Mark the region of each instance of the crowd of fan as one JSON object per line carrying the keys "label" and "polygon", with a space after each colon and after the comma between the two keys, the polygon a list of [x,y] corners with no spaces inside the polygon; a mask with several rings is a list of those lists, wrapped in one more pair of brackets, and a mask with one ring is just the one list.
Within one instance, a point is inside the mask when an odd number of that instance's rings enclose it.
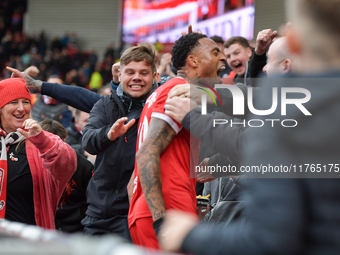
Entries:
{"label": "crowd of fan", "polygon": [[40,72],[36,78],[46,81],[49,76],[53,75],[57,75],[63,80],[65,84],[74,85],[91,89],[97,90],[104,85],[110,82],[112,78],[111,69],[112,64],[116,62],[119,57],[119,49],[115,49],[114,44],[108,45],[104,53],[102,62],[95,49],[87,50],[82,50],[79,44],[79,39],[76,32],[69,33],[65,32],[64,36],[60,37],[48,38],[43,30],[38,34],[29,35],[22,31],[23,14],[25,10],[24,1],[13,9],[10,1],[2,1],[0,8],[0,77],[3,79],[10,77],[10,72],[6,70],[6,66],[11,66],[23,70],[32,65],[38,67]]}
{"label": "crowd of fan", "polygon": [[[310,13],[301,11],[307,8],[305,0],[290,0],[290,8],[299,11],[290,15],[296,26],[287,25],[285,35],[279,38],[277,31],[266,29],[258,32],[254,50],[245,38],[237,36],[224,41],[216,36],[210,39],[200,33],[193,32],[190,26],[175,43],[171,54],[165,54],[158,59],[153,45],[146,43],[127,49],[120,57],[120,64],[114,64],[117,57],[112,45],[108,47],[102,64],[98,64],[98,59],[94,51],[80,52],[76,34],[54,39],[48,47],[43,31],[36,40],[19,33],[6,32],[11,37],[7,64],[20,70],[10,69],[13,78],[0,82],[1,143],[5,142],[10,150],[2,150],[1,160],[9,156],[8,168],[32,173],[33,182],[39,175],[43,176],[38,186],[32,187],[31,179],[26,182],[26,204],[29,213],[23,213],[13,201],[22,197],[14,192],[13,184],[9,184],[6,219],[68,232],[84,231],[88,235],[117,234],[134,244],[148,248],[195,254],[300,254],[319,249],[319,254],[337,254],[339,247],[338,236],[339,208],[335,206],[339,199],[339,179],[287,179],[243,178],[239,176],[219,176],[198,171],[196,180],[207,183],[200,188],[190,174],[191,166],[235,165],[294,163],[315,160],[339,161],[338,137],[321,116],[336,120],[339,99],[332,97],[340,92],[324,89],[313,79],[308,80],[313,96],[323,101],[313,108],[314,119],[319,119],[319,123],[301,117],[308,125],[289,132],[273,126],[255,130],[245,126],[212,128],[212,118],[239,119],[247,120],[247,116],[235,116],[231,112],[233,98],[229,91],[216,88],[220,103],[207,99],[208,104],[217,105],[214,112],[202,114],[198,106],[205,90],[198,87],[198,78],[210,78],[210,88],[217,79],[246,94],[257,86],[250,78],[263,77],[274,78],[278,76],[309,78],[316,73],[321,77],[339,77],[339,50],[334,40],[328,40],[328,47],[316,47],[323,50],[316,53],[308,40],[315,25],[314,15],[319,12],[328,27],[316,37],[326,36],[333,37],[338,28],[327,22],[329,16],[339,19],[335,10],[340,7],[340,1],[326,1],[335,8],[324,8],[321,0],[318,8],[313,7]],[[79,110],[73,112],[74,121],[67,130],[74,143],[68,140],[63,125],[48,121],[38,125],[34,112],[39,103],[56,108],[59,103],[52,100],[63,102],[62,111],[69,105]],[[93,74],[99,74],[104,83],[111,83],[111,95],[103,96],[79,87],[91,87]],[[15,149],[26,137],[28,141],[20,152],[28,158],[27,167],[18,166]],[[41,92],[31,111],[31,97],[26,86]],[[39,73],[34,79],[22,70],[31,65],[38,67]],[[42,82],[53,73],[64,79],[64,83],[77,86],[66,86],[57,81]],[[209,206],[196,203],[196,194],[210,196]],[[300,81],[295,79],[289,85],[293,87],[301,86]],[[94,156],[94,166],[83,158]],[[32,144],[36,147],[31,158],[30,150],[25,151]],[[260,102],[267,99],[265,93],[257,96]],[[61,195],[56,218],[53,211]],[[62,120],[61,115],[53,113],[56,122]],[[265,79],[263,86],[268,87],[272,79]],[[32,158],[42,158],[43,165],[38,160],[31,163]],[[44,130],[57,134],[64,142]],[[42,195],[37,197],[34,191],[38,188]],[[47,108],[39,115],[46,118]],[[3,78],[9,78],[7,71],[3,71]],[[57,164],[65,171],[54,170]],[[52,145],[60,150],[53,154]],[[0,217],[4,218],[5,214],[0,207]],[[121,73],[119,81],[116,74],[119,68]],[[38,175],[33,174],[36,168],[40,171]],[[198,225],[198,220],[209,223]],[[278,82],[276,86],[288,86]],[[298,21],[305,17],[305,23]],[[66,143],[73,147],[75,154]],[[59,178],[50,178],[54,174]],[[328,49],[334,50],[330,55]]]}
{"label": "crowd of fan", "polygon": [[[66,84],[97,89],[109,82],[112,78],[111,71],[112,64],[116,62],[115,50],[112,44],[108,46],[104,54],[104,61],[98,62],[99,57],[94,49],[87,51],[82,51],[79,46],[77,36],[74,31],[70,36],[67,32],[62,38],[55,37],[49,44],[44,31],[40,32],[39,36],[30,36],[22,32],[16,32],[14,35],[11,31],[7,31],[1,42],[1,47],[2,51],[1,58],[1,78],[9,78],[9,72],[4,68],[7,66],[12,66],[18,69],[23,70],[32,65],[37,66],[40,72],[37,78],[41,80],[45,80],[52,75],[57,75],[61,77]],[[91,80],[94,73],[101,75],[98,80]]]}

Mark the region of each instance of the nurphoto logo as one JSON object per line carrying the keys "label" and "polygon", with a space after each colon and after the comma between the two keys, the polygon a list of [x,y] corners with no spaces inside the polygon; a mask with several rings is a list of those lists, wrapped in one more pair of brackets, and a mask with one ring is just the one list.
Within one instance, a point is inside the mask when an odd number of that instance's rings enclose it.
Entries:
{"label": "nurphoto logo", "polygon": [[[249,111],[256,116],[266,116],[272,114],[277,110],[279,98],[278,95],[278,88],[275,87],[271,88],[272,102],[270,109],[259,110],[254,107],[253,91],[253,87],[247,87],[247,99],[245,97],[241,89],[234,85],[220,84],[216,84],[215,89],[227,89],[231,92],[233,100],[233,116],[241,115],[245,115],[245,100],[247,100],[247,104]],[[287,105],[294,105],[306,116],[310,116],[312,115],[303,104],[307,103],[311,98],[311,92],[304,88],[294,87],[280,87],[281,116],[286,116],[287,112]],[[223,119],[214,119],[213,126],[230,124],[231,126],[240,125],[252,127],[262,127],[266,122],[270,123],[273,128],[276,122],[280,122],[283,127],[295,127],[299,123],[294,119],[254,119],[238,121]],[[201,115],[207,115],[207,95],[202,93],[201,102]],[[303,98],[297,98],[291,99],[286,96],[290,93],[300,94],[304,96]],[[197,87],[208,93],[207,94],[213,99],[216,106],[218,106],[213,95],[208,90]],[[210,87],[208,88],[214,92],[222,105],[221,99],[216,90]]]}

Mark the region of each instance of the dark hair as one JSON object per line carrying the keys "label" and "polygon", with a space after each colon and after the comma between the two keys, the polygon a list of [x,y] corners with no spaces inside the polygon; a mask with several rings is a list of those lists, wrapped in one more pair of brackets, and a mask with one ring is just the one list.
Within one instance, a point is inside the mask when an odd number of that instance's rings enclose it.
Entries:
{"label": "dark hair", "polygon": [[187,58],[195,47],[199,45],[199,39],[203,38],[207,38],[207,36],[202,34],[194,33],[190,33],[186,35],[179,38],[175,43],[172,50],[172,61],[173,65],[177,70],[185,66],[186,60]]}
{"label": "dark hair", "polygon": [[248,40],[243,37],[237,36],[233,37],[232,37],[228,39],[228,40],[224,42],[224,48],[228,48],[232,45],[236,43],[240,44],[241,45],[245,48],[251,47],[250,46]]}
{"label": "dark hair", "polygon": [[217,36],[216,35],[209,38],[215,42],[215,43],[219,43],[224,44],[224,40],[221,38],[223,37]]}
{"label": "dark hair", "polygon": [[144,43],[138,44],[138,46],[131,47],[126,50],[122,55],[120,59],[120,65],[126,65],[133,61],[138,62],[145,61],[147,65],[151,66],[153,71],[156,72],[155,59],[155,46],[149,43],[145,42]]}
{"label": "dark hair", "polygon": [[39,124],[43,130],[44,130],[59,136],[62,140],[64,140],[66,139],[68,135],[67,131],[63,125],[60,122],[50,119],[47,118],[45,119],[39,123]]}

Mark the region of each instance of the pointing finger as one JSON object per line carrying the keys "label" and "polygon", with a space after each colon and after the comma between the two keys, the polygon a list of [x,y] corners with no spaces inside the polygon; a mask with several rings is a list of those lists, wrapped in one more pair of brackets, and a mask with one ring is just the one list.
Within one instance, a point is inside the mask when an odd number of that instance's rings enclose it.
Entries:
{"label": "pointing finger", "polygon": [[271,36],[271,40],[272,40],[277,36],[278,32],[276,31],[274,31]]}

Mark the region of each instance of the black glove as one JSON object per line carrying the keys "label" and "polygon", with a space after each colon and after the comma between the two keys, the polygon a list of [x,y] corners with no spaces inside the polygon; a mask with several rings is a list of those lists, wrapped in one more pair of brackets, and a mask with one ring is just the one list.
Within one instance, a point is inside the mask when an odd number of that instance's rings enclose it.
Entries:
{"label": "black glove", "polygon": [[160,218],[153,222],[153,227],[157,237],[158,238],[159,233],[162,223],[163,225],[164,218],[162,218],[164,217]]}

